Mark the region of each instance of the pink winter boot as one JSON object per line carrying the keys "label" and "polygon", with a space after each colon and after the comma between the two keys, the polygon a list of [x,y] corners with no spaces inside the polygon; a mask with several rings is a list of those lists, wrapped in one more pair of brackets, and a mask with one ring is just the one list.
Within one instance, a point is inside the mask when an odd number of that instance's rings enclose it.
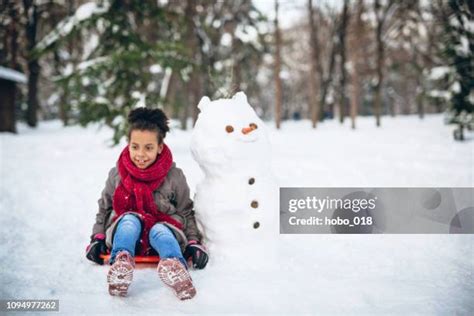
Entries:
{"label": "pink winter boot", "polygon": [[169,287],[173,290],[175,294],[180,300],[184,300],[193,298],[196,294],[196,290],[193,285],[191,277],[186,269],[183,265],[178,259],[170,258],[161,259],[158,265],[157,269],[160,279]]}
{"label": "pink winter boot", "polygon": [[114,262],[110,268],[107,276],[107,280],[109,287],[109,291],[110,295],[115,296],[126,296],[127,294],[128,288],[131,283],[133,279],[133,272],[135,265],[134,258],[126,251],[121,251],[117,254]]}

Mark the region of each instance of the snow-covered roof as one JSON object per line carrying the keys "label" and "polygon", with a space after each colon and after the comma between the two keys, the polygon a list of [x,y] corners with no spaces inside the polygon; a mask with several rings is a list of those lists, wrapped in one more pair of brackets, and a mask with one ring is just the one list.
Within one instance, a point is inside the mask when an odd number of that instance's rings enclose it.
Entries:
{"label": "snow-covered roof", "polygon": [[25,83],[28,81],[27,80],[26,76],[22,73],[12,69],[0,66],[0,78],[20,83]]}

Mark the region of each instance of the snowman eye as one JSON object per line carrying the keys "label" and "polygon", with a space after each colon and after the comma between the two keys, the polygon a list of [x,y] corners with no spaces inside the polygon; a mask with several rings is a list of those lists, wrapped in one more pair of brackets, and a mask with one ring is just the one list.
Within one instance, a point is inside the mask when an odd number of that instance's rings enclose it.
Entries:
{"label": "snowman eye", "polygon": [[235,130],[234,129],[231,125],[227,125],[225,129],[227,133],[231,133]]}
{"label": "snowman eye", "polygon": [[250,122],[249,127],[251,127],[253,131],[254,130],[258,128],[257,124],[253,123],[251,123]]}

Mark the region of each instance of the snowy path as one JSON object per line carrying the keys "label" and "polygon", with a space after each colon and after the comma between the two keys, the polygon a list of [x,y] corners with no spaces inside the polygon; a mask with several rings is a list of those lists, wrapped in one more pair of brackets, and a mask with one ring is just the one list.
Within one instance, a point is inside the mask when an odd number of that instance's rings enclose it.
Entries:
{"label": "snowy path", "polygon": [[[174,314],[181,313],[208,314],[226,313],[283,314],[311,313],[320,314],[453,314],[466,315],[474,313],[474,236],[426,235],[366,235],[362,236],[324,235],[286,235],[274,236],[279,246],[280,262],[269,262],[267,271],[226,271],[211,262],[205,270],[192,273],[199,294],[192,301],[180,302],[161,284],[153,268],[136,271],[129,297],[124,299],[109,297],[105,283],[106,268],[90,264],[84,256],[99,197],[109,169],[114,163],[122,147],[109,148],[105,143],[112,133],[106,129],[71,127],[63,129],[58,122],[41,123],[37,132],[21,127],[18,136],[0,134],[0,207],[1,247],[0,298],[44,298],[59,299],[61,314]],[[474,186],[474,139],[464,143],[452,142],[451,128],[443,125],[441,116],[433,115],[420,122],[416,117],[382,118],[382,128],[377,130],[372,119],[359,119],[359,130],[353,131],[334,122],[322,123],[315,132],[309,130],[309,122],[287,123],[280,132],[272,132],[273,154],[273,167],[281,186],[342,186],[346,187],[447,186]],[[192,189],[203,175],[189,153],[190,132],[175,130],[166,138],[178,165],[183,169]],[[244,260],[257,254],[246,253],[244,247],[238,257]]]}

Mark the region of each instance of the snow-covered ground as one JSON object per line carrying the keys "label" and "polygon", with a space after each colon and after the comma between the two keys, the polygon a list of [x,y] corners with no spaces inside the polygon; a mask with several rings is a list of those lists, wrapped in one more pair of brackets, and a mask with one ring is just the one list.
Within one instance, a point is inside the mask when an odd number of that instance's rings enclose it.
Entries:
{"label": "snow-covered ground", "polygon": [[[127,298],[109,297],[106,286],[107,267],[92,264],[85,259],[84,254],[97,208],[97,201],[109,170],[114,164],[124,144],[111,148],[106,144],[112,133],[107,129],[72,127],[64,128],[56,122],[40,122],[40,128],[33,130],[20,125],[20,135],[0,134],[0,258],[2,267],[0,273],[0,299],[60,299],[60,314],[158,314],[165,315],[182,313],[197,314],[338,314],[342,315],[403,314],[474,315],[474,235],[280,235],[274,237],[279,249],[279,261],[269,263],[265,270],[241,271],[238,260],[248,260],[261,254],[246,252],[245,245],[235,251],[239,254],[233,271],[221,269],[211,261],[205,270],[191,272],[199,294],[193,300],[180,302],[160,282],[154,268],[137,269]],[[307,121],[284,123],[281,131],[270,130],[273,152],[272,165],[280,186],[318,187],[472,187],[474,183],[474,134],[464,143],[452,141],[452,127],[443,125],[441,115],[429,115],[422,121],[413,116],[382,119],[382,127],[377,129],[372,118],[360,118],[355,131],[336,122],[324,122],[314,132]],[[191,133],[174,129],[166,139],[173,152],[177,165],[183,169],[192,191],[203,176],[189,152]]]}

